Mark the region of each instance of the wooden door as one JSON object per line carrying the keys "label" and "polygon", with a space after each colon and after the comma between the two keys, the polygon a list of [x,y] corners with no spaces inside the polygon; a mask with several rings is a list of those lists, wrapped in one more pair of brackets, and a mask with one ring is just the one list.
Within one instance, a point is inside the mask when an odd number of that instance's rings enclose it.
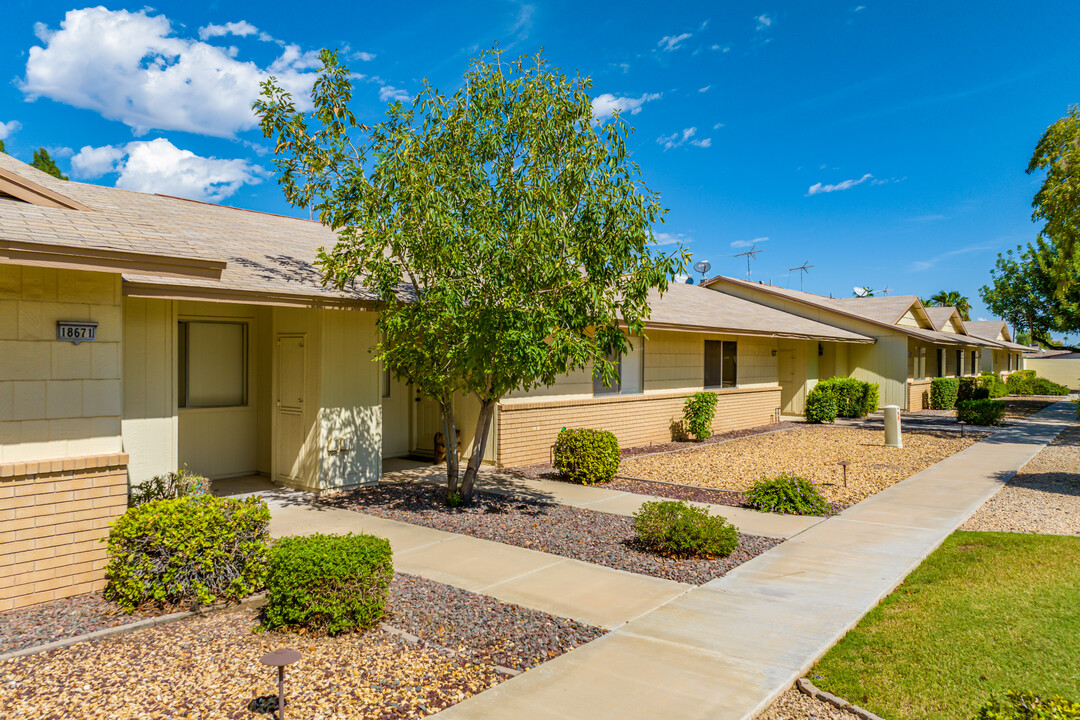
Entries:
{"label": "wooden door", "polygon": [[304,419],[306,359],[304,335],[277,335],[276,343],[275,411],[273,434],[273,472],[275,481],[301,481],[304,443]]}

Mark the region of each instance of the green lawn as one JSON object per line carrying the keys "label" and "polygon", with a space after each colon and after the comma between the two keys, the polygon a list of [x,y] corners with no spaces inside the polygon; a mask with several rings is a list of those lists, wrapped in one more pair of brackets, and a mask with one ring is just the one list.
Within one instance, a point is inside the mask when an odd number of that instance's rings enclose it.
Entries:
{"label": "green lawn", "polygon": [[970,720],[987,697],[1015,690],[1028,690],[1080,700],[1080,538],[1007,533],[956,532],[814,667],[809,676],[816,685],[891,720],[936,718]]}

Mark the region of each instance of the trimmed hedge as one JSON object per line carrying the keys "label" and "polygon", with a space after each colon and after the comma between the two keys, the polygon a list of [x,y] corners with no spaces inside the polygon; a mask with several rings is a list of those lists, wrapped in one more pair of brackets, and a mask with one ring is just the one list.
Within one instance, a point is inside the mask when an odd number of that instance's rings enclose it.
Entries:
{"label": "trimmed hedge", "polygon": [[985,372],[978,378],[979,387],[987,390],[989,398],[997,398],[1006,396],[1009,393],[1006,385],[997,374]]}
{"label": "trimmed hedge", "polygon": [[1037,376],[1034,370],[1020,370],[1010,374],[1007,380],[1007,389],[1011,395],[1066,395],[1070,392],[1067,387]]}
{"label": "trimmed hedge", "polygon": [[110,559],[106,569],[106,598],[114,601],[130,612],[147,602],[162,606],[194,602],[206,604],[221,600],[238,600],[261,588],[265,577],[269,543],[269,508],[261,498],[233,499],[201,495],[153,501],[128,509],[112,526],[107,540]]}
{"label": "trimmed hedge", "polygon": [[930,394],[931,408],[938,410],[946,410],[953,409],[956,405],[959,388],[959,378],[938,377],[940,378],[932,378]]}
{"label": "trimmed hedge", "polygon": [[646,501],[633,516],[634,526],[640,540],[646,547],[668,555],[686,556],[727,557],[738,545],[738,530],[721,516],[710,516],[706,509],[690,505],[684,501]]}
{"label": "trimmed hedge", "polygon": [[957,404],[975,399],[975,392],[979,386],[979,382],[976,378],[968,377],[963,377],[958,379],[959,383],[956,401]]}
{"label": "trimmed hedge", "polygon": [[712,435],[712,425],[718,400],[717,394],[712,392],[699,392],[688,397],[684,404],[683,413],[683,429],[699,442],[705,440]]}
{"label": "trimmed hedge", "polygon": [[266,581],[266,603],[260,616],[266,629],[303,628],[318,634],[334,635],[372,627],[383,618],[393,572],[392,550],[388,540],[365,534],[330,535],[317,534],[286,538],[276,541],[271,554]]}
{"label": "trimmed hedge", "polygon": [[575,429],[563,428],[558,435],[554,448],[554,465],[565,478],[573,482],[587,485],[608,482],[614,478],[620,464],[620,452],[617,438],[609,431],[585,428]]}
{"label": "trimmed hedge", "polygon": [[957,420],[975,425],[988,426],[994,426],[1002,424],[1007,406],[1003,402],[984,398],[957,402]]}
{"label": "trimmed hedge", "polygon": [[989,700],[980,707],[976,720],[1080,720],[1080,703],[1070,701],[1060,696],[1041,697],[1031,692],[1008,693],[1004,700],[994,699]]}
{"label": "trimmed hedge", "polygon": [[879,395],[879,388],[877,384],[864,382],[853,378],[831,378],[817,383],[808,395],[804,414],[808,422],[834,422],[836,417],[856,418],[864,417],[878,409]]}
{"label": "trimmed hedge", "polygon": [[760,511],[781,514],[822,516],[828,514],[831,508],[825,499],[810,480],[786,472],[775,478],[763,478],[755,483],[745,494],[745,501],[748,506]]}
{"label": "trimmed hedge", "polygon": [[173,499],[183,497],[204,495],[210,492],[211,481],[207,478],[189,471],[186,467],[174,472],[170,472],[153,478],[131,488],[129,499],[129,507],[134,507],[154,500]]}

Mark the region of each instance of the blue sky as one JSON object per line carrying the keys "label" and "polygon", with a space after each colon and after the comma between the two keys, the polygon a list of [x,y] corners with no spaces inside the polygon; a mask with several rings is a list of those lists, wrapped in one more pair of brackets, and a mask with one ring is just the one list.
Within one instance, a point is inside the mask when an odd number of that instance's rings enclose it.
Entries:
{"label": "blue sky", "polygon": [[470,58],[496,41],[514,55],[543,47],[552,64],[593,77],[597,109],[619,107],[636,130],[630,141],[633,157],[669,211],[659,239],[682,241],[717,272],[745,277],[745,260],[732,256],[754,242],[762,252],[752,264],[753,278],[799,288],[799,276],[788,269],[810,261],[805,290],[849,296],[855,284],[924,296],[944,287],[968,293],[977,307],[972,317],[987,316],[976,296],[998,252],[1034,238],[1029,206],[1039,180],[1023,173],[1041,131],[1080,99],[1080,2],[862,2],[576,3],[475,2],[307,4],[169,2],[101,7],[37,0],[8,2],[0,32],[0,134],[9,152],[27,162],[38,145],[52,149],[61,167],[78,179],[292,214],[270,173],[269,149],[247,111],[260,78],[273,73],[300,90],[310,83],[314,54],[321,46],[342,49],[359,80],[353,109],[363,121],[377,122],[389,100],[414,94],[425,76],[446,92],[456,89]]}

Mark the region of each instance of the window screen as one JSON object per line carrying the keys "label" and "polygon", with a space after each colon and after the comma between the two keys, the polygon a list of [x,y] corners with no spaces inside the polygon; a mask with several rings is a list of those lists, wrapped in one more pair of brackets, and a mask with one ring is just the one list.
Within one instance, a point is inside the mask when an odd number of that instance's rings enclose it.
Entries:
{"label": "window screen", "polygon": [[179,325],[178,360],[179,407],[218,407],[243,406],[247,404],[247,323],[183,321]]}
{"label": "window screen", "polygon": [[737,342],[705,340],[704,372],[704,387],[737,387]]}

